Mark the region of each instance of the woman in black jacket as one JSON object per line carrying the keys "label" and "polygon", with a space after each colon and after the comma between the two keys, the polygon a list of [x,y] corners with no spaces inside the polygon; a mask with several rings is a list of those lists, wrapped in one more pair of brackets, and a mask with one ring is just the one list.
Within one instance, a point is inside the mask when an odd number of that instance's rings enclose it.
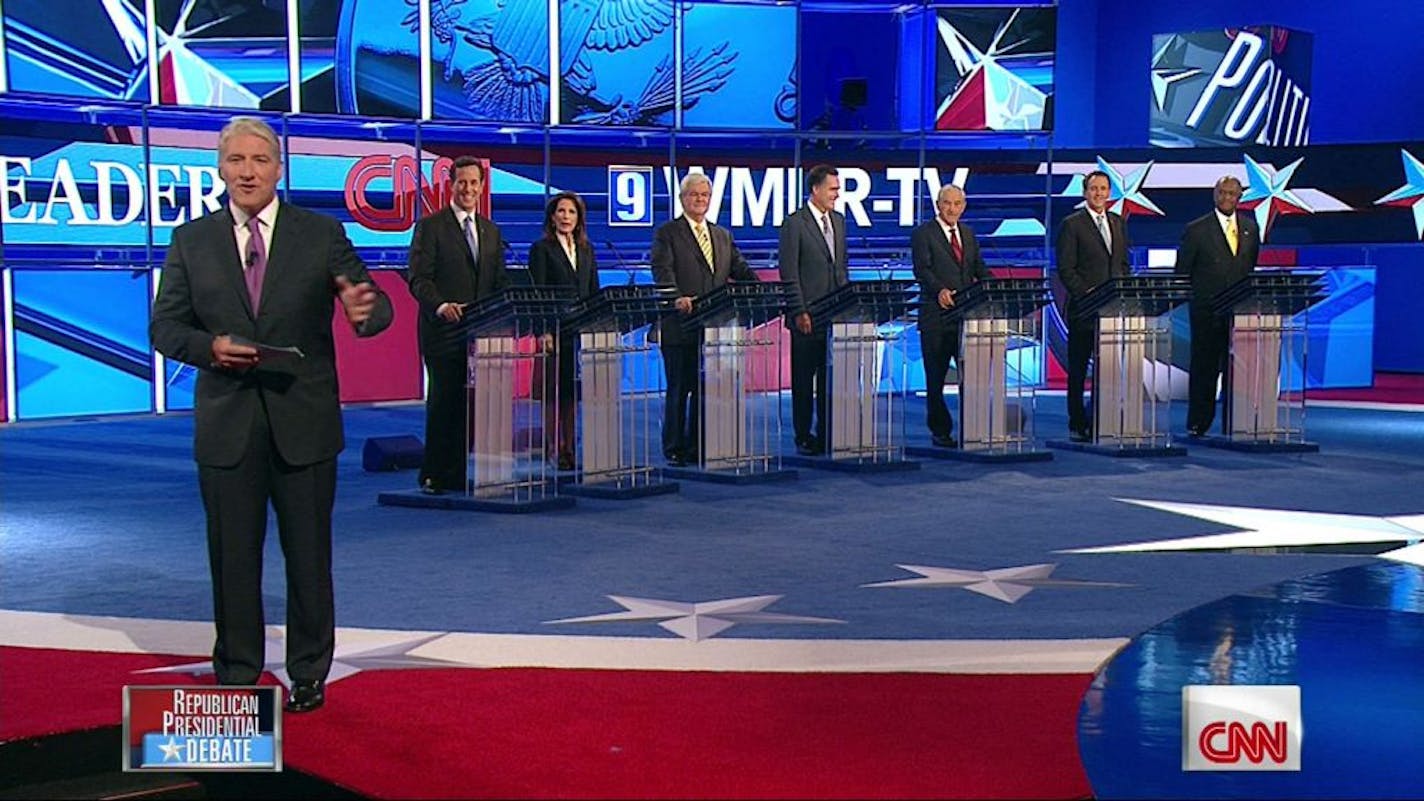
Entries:
{"label": "woman in black jacket", "polygon": [[[599,290],[595,255],[586,235],[586,205],[575,192],[560,192],[547,202],[544,220],[544,237],[531,245],[528,262],[530,277],[536,286],[573,287],[578,298],[588,298]],[[543,402],[546,451],[551,459],[556,457],[560,471],[574,469],[575,415],[577,391],[575,385],[575,365],[577,361],[577,334],[563,337],[563,343],[555,343],[551,336],[545,339],[544,346],[558,366],[557,370],[545,369],[543,379]]]}

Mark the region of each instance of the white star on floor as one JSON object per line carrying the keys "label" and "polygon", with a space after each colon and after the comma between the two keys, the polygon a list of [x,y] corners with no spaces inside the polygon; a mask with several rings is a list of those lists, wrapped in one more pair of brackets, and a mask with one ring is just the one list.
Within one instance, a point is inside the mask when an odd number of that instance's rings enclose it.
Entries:
{"label": "white star on floor", "polygon": [[[365,670],[396,670],[462,667],[465,663],[415,656],[411,652],[446,635],[442,633],[363,632],[369,637],[343,631],[347,641],[338,640],[330,671],[325,681],[331,684]],[[280,629],[274,628],[267,633],[264,671],[272,673],[283,686],[290,687],[291,682],[285,668],[285,642]],[[213,673],[212,662],[206,661],[135,671],[141,673],[172,673],[192,675],[207,675]]]}
{"label": "white star on floor", "polygon": [[171,760],[177,760],[181,759],[181,747],[176,742],[174,738],[170,736],[169,740],[165,743],[160,743],[158,747],[163,752],[163,762],[167,762]]}
{"label": "white star on floor", "polygon": [[645,622],[658,621],[659,626],[686,639],[697,641],[711,638],[737,624],[765,623],[772,624],[837,624],[846,622],[841,620],[767,612],[761,611],[781,599],[781,595],[754,596],[692,603],[687,602],[609,595],[609,599],[624,607],[626,611],[548,621],[544,624],[619,622]]}
{"label": "white star on floor", "polygon": [[941,567],[906,565],[896,566],[918,574],[919,578],[908,578],[860,585],[864,587],[899,587],[960,588],[1007,603],[1013,604],[1034,590],[1041,588],[1119,588],[1133,586],[1129,584],[1049,578],[1057,564],[1039,564],[980,571]]}
{"label": "white star on floor", "polygon": [[1229,533],[1058,551],[1062,553],[1088,554],[1181,551],[1238,551],[1351,553],[1372,554],[1384,559],[1424,566],[1424,515],[1386,516],[1317,513],[1300,511],[1122,499],[1116,500],[1211,521],[1247,530]]}

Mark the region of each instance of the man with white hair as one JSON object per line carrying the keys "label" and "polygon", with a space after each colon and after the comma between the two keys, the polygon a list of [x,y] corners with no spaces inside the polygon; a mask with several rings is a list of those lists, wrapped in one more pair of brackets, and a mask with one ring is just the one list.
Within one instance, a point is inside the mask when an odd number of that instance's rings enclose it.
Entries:
{"label": "man with white hair", "polygon": [[[324,704],[324,682],[332,663],[335,634],[332,571],[332,515],[336,485],[336,457],[344,446],[331,318],[336,303],[358,336],[373,336],[389,326],[394,314],[389,298],[375,285],[337,220],[278,200],[275,189],[282,172],[280,141],[268,124],[254,117],[236,117],[219,133],[218,165],[229,194],[225,207],[174,230],[150,323],[150,340],[164,356],[199,368],[195,397],[194,452],[205,510],[216,634],[212,665],[220,685],[255,685],[265,668],[262,558],[269,504],[275,509],[287,573],[286,668],[293,685],[285,707],[291,712],[309,712]],[[296,348],[284,352],[258,345]]]}
{"label": "man with white hair", "polygon": [[651,250],[652,273],[657,284],[677,287],[676,313],[662,320],[660,336],[667,386],[662,435],[663,453],[670,466],[682,466],[699,459],[699,403],[698,384],[701,335],[683,330],[683,317],[692,312],[695,299],[732,280],[753,281],[758,280],[735,244],[731,232],[706,220],[711,197],[711,183],[704,174],[688,173],[679,184],[683,215],[657,228]]}

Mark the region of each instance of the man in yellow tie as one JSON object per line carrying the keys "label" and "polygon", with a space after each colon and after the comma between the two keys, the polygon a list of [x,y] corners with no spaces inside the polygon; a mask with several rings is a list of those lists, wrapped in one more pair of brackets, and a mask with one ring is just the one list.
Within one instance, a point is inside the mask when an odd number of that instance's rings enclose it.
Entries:
{"label": "man in yellow tie", "polygon": [[704,174],[690,173],[680,183],[680,199],[684,214],[657,228],[651,248],[651,267],[656,284],[677,287],[676,314],[665,317],[661,324],[660,339],[667,385],[662,436],[664,455],[670,466],[681,466],[699,460],[699,421],[698,383],[702,336],[684,331],[682,318],[692,312],[695,299],[732,280],[745,281],[758,280],[735,244],[730,231],[706,220],[711,198],[711,183]]}
{"label": "man in yellow tie", "polygon": [[1239,179],[1228,174],[1216,182],[1214,192],[1215,210],[1189,223],[1185,229],[1176,262],[1175,273],[1189,276],[1192,284],[1191,316],[1191,345],[1187,431],[1194,438],[1205,435],[1213,423],[1218,382],[1222,374],[1228,352],[1229,320],[1212,312],[1212,300],[1217,294],[1246,276],[1256,267],[1261,236],[1254,216],[1238,213],[1237,207],[1243,188]]}

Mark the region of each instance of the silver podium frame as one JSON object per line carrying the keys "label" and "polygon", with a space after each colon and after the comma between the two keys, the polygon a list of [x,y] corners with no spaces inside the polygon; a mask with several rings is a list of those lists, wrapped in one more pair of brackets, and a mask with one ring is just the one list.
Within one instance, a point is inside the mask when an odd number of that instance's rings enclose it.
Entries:
{"label": "silver podium frame", "polygon": [[693,300],[693,310],[683,322],[685,329],[701,333],[699,384],[699,458],[695,467],[664,467],[663,474],[675,478],[726,483],[746,483],[795,479],[796,471],[782,466],[780,417],[781,343],[771,327],[780,325],[787,291],[783,282],[740,282],[727,284]]}

